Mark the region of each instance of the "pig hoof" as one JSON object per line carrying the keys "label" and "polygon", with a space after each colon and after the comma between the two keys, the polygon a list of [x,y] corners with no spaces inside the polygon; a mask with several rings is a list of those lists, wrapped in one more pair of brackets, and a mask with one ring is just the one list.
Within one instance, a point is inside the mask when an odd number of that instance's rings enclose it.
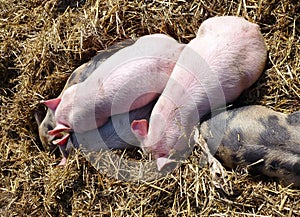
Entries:
{"label": "pig hoof", "polygon": [[66,164],[67,158],[65,157],[63,157],[61,161],[58,165],[59,166],[65,166]]}
{"label": "pig hoof", "polygon": [[157,165],[158,171],[169,172],[173,171],[176,167],[177,166],[177,162],[175,160],[167,158],[161,157],[157,159]]}

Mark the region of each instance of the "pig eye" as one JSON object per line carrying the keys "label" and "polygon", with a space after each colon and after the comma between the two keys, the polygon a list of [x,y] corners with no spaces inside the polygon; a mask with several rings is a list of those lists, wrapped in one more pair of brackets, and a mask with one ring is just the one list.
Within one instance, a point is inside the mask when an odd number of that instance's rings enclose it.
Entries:
{"label": "pig eye", "polygon": [[52,130],[55,128],[51,125],[52,124],[47,123],[46,128],[49,130],[47,131]]}

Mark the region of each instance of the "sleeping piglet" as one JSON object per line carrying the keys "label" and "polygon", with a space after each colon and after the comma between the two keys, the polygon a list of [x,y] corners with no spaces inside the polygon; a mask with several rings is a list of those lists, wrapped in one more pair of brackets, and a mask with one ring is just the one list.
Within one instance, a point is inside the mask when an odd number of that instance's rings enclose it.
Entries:
{"label": "sleeping piglet", "polygon": [[48,133],[58,138],[54,143],[62,145],[65,144],[69,136],[68,132],[73,131],[79,133],[95,129],[105,124],[110,116],[130,111],[144,106],[156,99],[163,90],[166,84],[178,58],[184,46],[168,36],[161,34],[155,34],[139,38],[134,44],[119,51],[113,55],[104,62],[83,82],[74,85],[65,90],[61,97],[56,99],[46,101],[45,104],[55,112],[56,127]]}
{"label": "sleeping piglet", "polygon": [[[130,123],[135,119],[149,118],[152,109],[155,102],[154,100],[145,106],[135,110],[130,111],[129,114],[124,113],[113,116],[108,119],[107,123],[95,130],[88,131],[82,134],[78,133],[71,133],[71,140],[69,140],[67,144],[63,144],[59,146],[61,152],[63,156],[60,165],[65,164],[71,146],[78,147],[82,143],[85,150],[92,151],[109,148],[123,149],[138,145],[138,142],[130,129]],[[125,40],[115,44],[107,49],[101,51],[87,63],[84,64],[79,67],[71,74],[64,87],[59,97],[62,95],[67,88],[73,85],[84,81],[88,77],[108,58],[120,50],[133,44],[135,40]],[[56,123],[54,113],[54,111],[48,108],[46,116],[43,118],[37,113],[34,114],[39,128],[39,137],[44,147],[46,147],[53,144],[54,136],[49,135],[47,131],[53,130]]]}
{"label": "sleeping piglet", "polygon": [[155,105],[151,114],[149,125],[147,120],[137,120],[132,123],[132,130],[141,142],[141,146],[144,151],[152,153],[157,162],[158,169],[162,170],[165,166],[169,164],[173,167],[174,158],[182,157],[182,153],[189,147],[189,144],[194,144],[192,136],[193,127],[199,123],[201,117],[212,110],[233,101],[240,95],[242,91],[251,86],[259,77],[263,71],[266,62],[267,54],[266,46],[258,25],[251,23],[240,17],[228,16],[216,17],[208,19],[202,23],[198,31],[196,38],[190,41],[181,53],[165,89]]}
{"label": "sleeping piglet", "polygon": [[300,111],[288,115],[274,111],[262,106],[255,105],[253,106],[247,106],[230,110],[219,114],[201,124],[200,130],[210,149],[221,162],[224,165],[230,168],[234,168],[237,166],[249,166],[250,171],[272,177],[276,177],[280,179],[286,184],[294,183],[295,186],[300,186]]}
{"label": "sleeping piglet", "polygon": [[[73,85],[84,81],[88,77],[108,58],[114,54],[118,51],[133,44],[135,40],[129,40],[129,39],[117,43],[105,50],[99,51],[99,53],[88,62],[80,66],[73,71],[66,83],[58,98],[60,98],[66,89]],[[42,117],[39,112],[35,112],[35,118],[38,124],[39,136],[43,146],[46,147],[52,144],[53,139],[54,141],[54,136],[48,134],[48,131],[55,129],[56,123],[54,115],[54,111],[49,108],[48,107],[47,112],[45,117]]]}

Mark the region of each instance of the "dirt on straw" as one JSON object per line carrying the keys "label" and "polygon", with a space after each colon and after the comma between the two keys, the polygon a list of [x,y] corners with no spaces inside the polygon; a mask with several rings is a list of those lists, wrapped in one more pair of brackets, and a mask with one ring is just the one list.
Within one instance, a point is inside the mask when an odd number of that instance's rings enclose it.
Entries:
{"label": "dirt on straw", "polygon": [[232,0],[194,1],[182,0],[124,1],[112,0],[108,1],[94,0],[0,0],[0,105],[0,216],[7,216],[209,216],[300,216],[300,190],[284,186],[275,180],[252,176],[242,171],[228,171],[228,179],[233,191],[229,196],[213,187],[208,169],[199,165],[200,150],[196,147],[189,159],[177,170],[165,177],[153,181],[136,183],[123,181],[100,173],[78,152],[71,156],[65,168],[54,166],[59,160],[58,152],[50,153],[43,148],[38,138],[38,130],[33,114],[34,110],[46,111],[44,106],[39,104],[40,100],[53,98],[59,94],[71,72],[78,66],[87,61],[99,51],[120,40],[156,33],[165,33],[184,43],[188,42],[193,38],[202,21],[210,17],[222,15],[238,15],[258,24],[261,28],[267,44],[269,55],[268,65],[264,74],[256,84],[242,96],[243,100],[253,104],[261,104],[280,112],[289,113],[300,109],[300,80],[299,75],[300,63],[299,59],[300,41],[300,2],[296,0],[272,0],[268,1],[254,0]]}

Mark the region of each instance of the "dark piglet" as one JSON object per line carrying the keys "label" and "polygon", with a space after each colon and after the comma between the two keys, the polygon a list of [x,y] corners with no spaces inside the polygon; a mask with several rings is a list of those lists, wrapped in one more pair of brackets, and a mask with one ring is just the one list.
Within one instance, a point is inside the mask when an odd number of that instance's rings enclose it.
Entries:
{"label": "dark piglet", "polygon": [[230,168],[234,168],[238,166],[249,166],[250,171],[272,177],[276,177],[282,180],[286,184],[294,183],[295,186],[300,186],[300,111],[288,115],[274,111],[262,106],[254,105],[234,109],[221,113],[206,121],[201,124],[201,134],[207,142],[210,149],[221,162],[224,165]]}

